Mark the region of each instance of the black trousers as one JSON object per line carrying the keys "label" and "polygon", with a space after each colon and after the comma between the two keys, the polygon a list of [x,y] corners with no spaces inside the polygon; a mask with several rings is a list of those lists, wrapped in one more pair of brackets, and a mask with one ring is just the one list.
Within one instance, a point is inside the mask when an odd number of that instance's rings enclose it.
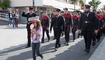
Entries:
{"label": "black trousers", "polygon": [[27,46],[30,47],[31,45],[31,34],[30,25],[32,24],[27,24],[27,28],[26,26],[27,30],[27,40],[28,38]]}
{"label": "black trousers", "polygon": [[40,43],[32,43],[32,48],[33,60],[36,60],[36,55],[41,57],[42,59],[43,57],[40,53]]}
{"label": "black trousers", "polygon": [[65,27],[65,38],[67,44],[69,41],[69,39],[70,27]]}
{"label": "black trousers", "polygon": [[85,45],[86,49],[90,49],[93,37],[94,37],[94,31],[85,31],[81,34],[83,34],[85,41]]}
{"label": "black trousers", "polygon": [[100,41],[100,39],[102,35],[102,30],[99,30],[96,36],[97,41]]}
{"label": "black trousers", "polygon": [[55,40],[55,31],[53,27],[54,37]]}
{"label": "black trousers", "polygon": [[48,38],[48,41],[50,39],[49,32],[50,31],[45,28],[43,28],[43,33],[42,42],[44,42],[45,31],[46,33],[46,34]]}
{"label": "black trousers", "polygon": [[60,38],[62,31],[60,28],[54,28],[55,33],[54,31],[56,41],[55,48],[58,48],[60,45]]}
{"label": "black trousers", "polygon": [[73,27],[72,29],[73,39],[74,41],[76,39],[76,35],[77,27]]}
{"label": "black trousers", "polygon": [[102,31],[105,36],[105,26]]}
{"label": "black trousers", "polygon": [[94,32],[93,37],[92,41],[93,39],[92,43],[96,43],[97,39],[96,40],[97,35],[95,33]]}

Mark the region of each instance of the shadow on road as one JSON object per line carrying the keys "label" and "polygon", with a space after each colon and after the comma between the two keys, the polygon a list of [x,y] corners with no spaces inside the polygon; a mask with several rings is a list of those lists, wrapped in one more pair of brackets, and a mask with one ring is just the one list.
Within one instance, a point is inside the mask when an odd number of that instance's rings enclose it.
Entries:
{"label": "shadow on road", "polygon": [[[75,43],[75,45],[70,46],[68,49],[60,53],[56,54],[56,56],[49,59],[50,60],[88,60],[91,55],[97,47],[99,44],[99,43],[94,47],[92,47],[92,51],[88,54],[84,52],[84,47],[85,49],[84,44],[84,40],[82,40],[76,43],[74,42],[69,42],[71,43]],[[33,58],[32,57],[32,50],[28,50],[28,51],[23,52],[18,55],[12,56],[7,58],[9,59],[6,60],[25,60]],[[47,43],[50,43],[46,45],[41,47],[41,52],[42,54],[53,53],[51,54],[55,53],[54,49],[55,43],[49,42]],[[63,46],[59,49],[63,50],[63,47],[65,47],[64,42],[64,38],[61,39],[62,45]],[[53,38],[52,36],[51,40]],[[70,41],[72,39],[71,37]],[[13,50],[14,51],[17,49]],[[52,41],[54,41],[53,39]],[[103,39],[103,38],[102,37],[102,39]],[[100,43],[101,43],[101,42],[100,41]],[[19,50],[20,50],[20,49],[19,48]],[[59,50],[58,49],[58,51],[59,51]],[[8,50],[8,52],[9,52],[9,51]],[[12,51],[11,50],[11,52],[12,52]],[[46,59],[45,58],[45,60],[46,60]]]}

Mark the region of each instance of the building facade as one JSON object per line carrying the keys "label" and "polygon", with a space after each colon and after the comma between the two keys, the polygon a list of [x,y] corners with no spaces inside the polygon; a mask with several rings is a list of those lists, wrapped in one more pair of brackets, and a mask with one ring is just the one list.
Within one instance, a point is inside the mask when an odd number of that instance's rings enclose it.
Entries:
{"label": "building facade", "polygon": [[[58,1],[67,3],[72,4],[72,1],[70,0],[56,0]],[[77,5],[79,5],[79,0],[78,1],[76,4]]]}
{"label": "building facade", "polygon": [[[73,4],[70,4],[70,1],[69,0],[34,0],[35,3],[34,5],[35,7],[34,7],[36,11],[38,11],[39,12],[39,15],[41,11],[45,10],[50,13],[54,8],[58,8],[62,10],[64,8],[66,7],[67,8],[73,9],[74,7],[73,7],[74,5]],[[20,20],[21,20],[21,22],[25,22],[26,20],[21,15],[24,9],[28,8],[28,7],[33,6],[33,0],[10,0],[11,1],[11,6],[12,8],[18,8],[19,9],[19,13],[20,13]],[[78,7],[76,7],[77,9]],[[78,5],[78,4],[75,4]],[[39,12],[40,11],[40,12]]]}

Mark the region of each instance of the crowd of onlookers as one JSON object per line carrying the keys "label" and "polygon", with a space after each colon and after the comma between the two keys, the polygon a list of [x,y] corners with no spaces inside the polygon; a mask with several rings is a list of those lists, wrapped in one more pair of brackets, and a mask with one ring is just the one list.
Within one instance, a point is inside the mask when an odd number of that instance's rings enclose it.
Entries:
{"label": "crowd of onlookers", "polygon": [[18,9],[14,9],[16,10],[11,11],[8,13],[9,19],[9,26],[11,26],[11,24],[13,28],[18,27],[19,15]]}

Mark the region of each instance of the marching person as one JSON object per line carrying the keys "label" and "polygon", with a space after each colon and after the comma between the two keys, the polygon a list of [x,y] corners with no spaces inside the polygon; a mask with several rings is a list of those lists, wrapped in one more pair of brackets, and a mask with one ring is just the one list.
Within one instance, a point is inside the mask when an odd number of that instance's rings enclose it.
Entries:
{"label": "marching person", "polygon": [[103,24],[102,23],[102,19],[101,12],[97,12],[96,19],[97,17],[98,25],[98,32],[96,36],[97,41],[100,41],[100,39],[102,35],[102,28]]}
{"label": "marching person", "polygon": [[57,51],[57,48],[61,47],[60,40],[61,33],[64,33],[64,19],[60,14],[61,9],[60,11],[60,9],[56,9],[56,16],[52,22],[51,23],[51,27],[50,31],[52,31],[52,27],[53,27],[55,32],[54,31],[56,42],[55,47],[55,51]]}
{"label": "marching person", "polygon": [[[75,11],[77,12],[78,22],[80,21],[81,13],[83,13],[79,11]],[[81,33],[78,33],[78,39],[80,37],[81,39],[82,37]]]}
{"label": "marching person", "polygon": [[64,8],[64,12],[63,16],[65,20],[65,35],[66,45],[70,45],[68,44],[69,42],[69,38],[70,40],[69,36],[70,30],[70,26],[72,26],[71,15],[68,11],[68,8]]}
{"label": "marching person", "polygon": [[50,20],[49,22],[49,17],[48,17],[46,12],[42,12],[42,15],[41,22],[43,30],[43,34],[42,43],[44,43],[44,35],[46,31],[46,34],[48,38],[48,42],[50,40],[49,31],[49,24]]}
{"label": "marching person", "polygon": [[102,24],[102,35],[104,35],[105,33],[105,21],[104,12],[102,10],[101,14],[101,18]]}
{"label": "marching person", "polygon": [[79,18],[77,16],[77,12],[75,10],[73,13],[72,19],[73,23],[72,28],[73,40],[74,41],[76,37],[76,33],[78,26],[78,20]]}
{"label": "marching person", "polygon": [[[51,24],[56,16],[56,11],[54,10],[53,13],[51,14]],[[53,40],[55,40],[55,34],[54,34],[54,37]],[[53,31],[55,33],[54,28],[53,28]],[[50,28],[51,29],[51,27]],[[53,27],[53,26],[52,26]]]}
{"label": "marching person", "polygon": [[64,15],[64,11],[61,11],[61,15]]}
{"label": "marching person", "polygon": [[31,25],[31,21],[29,21],[29,18],[35,17],[37,15],[33,12],[33,8],[30,7],[29,9],[29,13],[28,14],[26,10],[24,10],[24,13],[23,11],[22,16],[27,18],[27,28],[26,26],[27,30],[27,31],[28,36],[27,34],[28,41],[26,49],[27,48],[31,46],[31,35],[30,37],[31,33],[30,26]]}
{"label": "marching person", "polygon": [[90,12],[90,6],[89,5],[85,5],[85,11],[82,15],[81,13],[81,16],[80,20],[79,23],[78,27],[79,25],[78,29],[79,28],[78,32],[81,32],[84,37],[85,43],[85,50],[88,54],[90,52],[91,44],[93,38],[95,33],[99,32],[98,31],[97,28],[98,30],[97,25],[96,15],[92,12]]}
{"label": "marching person", "polygon": [[33,28],[32,26],[31,28],[31,33],[32,45],[32,50],[33,56],[33,60],[36,60],[36,53],[38,57],[39,56],[40,56],[42,60],[43,58],[42,54],[40,54],[40,44],[42,37],[42,29],[40,20],[34,20],[36,21],[32,21]]}
{"label": "marching person", "polygon": [[103,27],[103,33],[105,36],[105,12],[103,12],[103,18],[104,22]]}

